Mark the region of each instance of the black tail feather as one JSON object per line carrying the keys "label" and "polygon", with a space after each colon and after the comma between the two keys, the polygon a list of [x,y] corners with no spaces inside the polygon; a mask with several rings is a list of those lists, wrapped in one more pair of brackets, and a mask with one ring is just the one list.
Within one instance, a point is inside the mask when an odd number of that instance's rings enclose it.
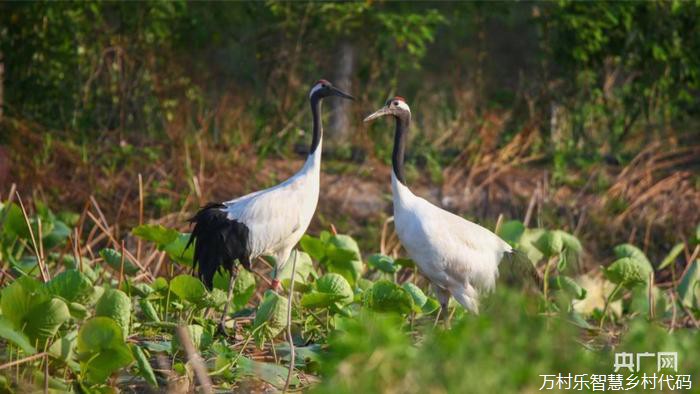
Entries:
{"label": "black tail feather", "polygon": [[213,278],[216,272],[222,269],[232,271],[234,262],[238,260],[246,269],[250,269],[248,245],[249,230],[246,225],[235,220],[228,219],[226,213],[222,210],[226,206],[220,203],[209,203],[203,207],[188,221],[194,224],[194,228],[188,241],[186,249],[194,243],[195,248],[193,262],[193,269],[208,289],[213,288]]}

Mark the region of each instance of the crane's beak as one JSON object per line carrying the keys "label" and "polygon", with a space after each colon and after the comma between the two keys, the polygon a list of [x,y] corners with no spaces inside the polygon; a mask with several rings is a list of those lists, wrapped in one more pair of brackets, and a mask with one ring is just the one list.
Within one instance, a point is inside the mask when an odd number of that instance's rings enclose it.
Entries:
{"label": "crane's beak", "polygon": [[392,114],[391,113],[387,107],[385,106],[368,116],[364,119],[364,122],[368,122],[380,117],[388,115]]}
{"label": "crane's beak", "polygon": [[354,97],[334,87],[330,87],[330,89],[334,94],[334,95],[347,99],[354,100]]}

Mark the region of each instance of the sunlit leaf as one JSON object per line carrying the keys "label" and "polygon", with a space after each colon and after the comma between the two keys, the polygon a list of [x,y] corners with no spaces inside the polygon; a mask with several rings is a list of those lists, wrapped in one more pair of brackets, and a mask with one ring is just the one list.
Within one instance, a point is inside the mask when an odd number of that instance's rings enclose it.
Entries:
{"label": "sunlit leaf", "polygon": [[682,253],[685,247],[685,243],[677,243],[672,249],[657,268],[659,270],[663,269],[675,262],[676,258]]}
{"label": "sunlit leaf", "polygon": [[622,244],[614,247],[614,252],[618,259],[627,257],[638,260],[651,268],[652,266],[644,252],[635,246],[630,244]]}
{"label": "sunlit leaf", "polygon": [[24,351],[27,355],[31,355],[36,353],[36,349],[30,344],[29,340],[25,334],[15,329],[12,324],[0,316],[0,337],[1,337],[17,346]]}
{"label": "sunlit leaf", "polygon": [[129,333],[129,325],[131,314],[131,300],[125,293],[120,290],[112,289],[107,289],[97,302],[95,309],[95,316],[108,317],[117,323],[124,335],[124,339]]}
{"label": "sunlit leaf", "polygon": [[54,336],[60,327],[64,323],[70,318],[70,312],[65,302],[57,298],[52,299],[34,306],[25,317],[24,322],[24,331],[31,340],[42,342]]}
{"label": "sunlit leaf", "polygon": [[76,270],[67,270],[55,276],[45,285],[50,294],[61,297],[68,302],[83,302],[89,297],[93,290],[92,282],[83,274]]}
{"label": "sunlit leaf", "polygon": [[137,363],[139,374],[141,376],[153,387],[158,387],[158,385],[154,372],[150,363],[143,350],[138,346],[134,344],[130,344],[130,348],[133,356]]}
{"label": "sunlit leaf", "polygon": [[394,312],[404,314],[409,313],[413,308],[413,298],[407,291],[393,282],[386,280],[380,280],[373,285],[371,289],[366,292],[364,297],[365,303],[370,309],[381,312]]}
{"label": "sunlit leaf", "polygon": [[332,273],[328,273],[317,280],[315,284],[315,288],[317,292],[342,296],[339,301],[343,305],[353,302],[354,294],[350,285],[344,277],[338,274]]}
{"label": "sunlit leaf", "polygon": [[398,271],[398,266],[394,264],[394,260],[390,257],[385,255],[379,254],[373,254],[368,257],[367,261],[368,265],[377,269],[383,272],[389,273],[393,273]]}
{"label": "sunlit leaf", "polygon": [[652,270],[651,266],[646,262],[637,258],[629,257],[622,257],[603,270],[606,276],[611,282],[618,284],[622,284],[627,287],[632,287],[636,285],[647,283],[649,281]]}
{"label": "sunlit leaf", "polygon": [[503,223],[500,228],[498,234],[499,236],[511,245],[516,245],[525,231],[525,226],[521,221],[515,220],[511,220]]}
{"label": "sunlit leaf", "polygon": [[408,292],[411,296],[413,298],[414,306],[418,310],[416,311],[421,311],[423,307],[428,300],[428,298],[420,288],[414,284],[410,282],[406,282],[402,284],[402,288]]}
{"label": "sunlit leaf", "polygon": [[164,246],[176,240],[179,233],[175,230],[159,225],[143,224],[132,229],[132,235],[155,243],[160,246]]}
{"label": "sunlit leaf", "polygon": [[[116,272],[121,272],[122,266],[122,254],[114,249],[109,248],[105,248],[100,251],[100,255],[107,264]],[[125,275],[133,276],[139,272],[139,268],[136,266],[126,258],[124,258],[123,265],[123,271]]]}
{"label": "sunlit leaf", "polygon": [[[285,386],[285,384],[288,372],[288,368],[274,363],[268,363],[252,360],[242,355],[238,360],[236,373],[246,376],[252,376],[260,379],[280,389]],[[293,375],[290,384],[295,385],[299,385],[299,378]]]}
{"label": "sunlit leaf", "polygon": [[300,241],[300,248],[316,261],[321,261],[325,254],[325,242],[318,238],[313,237],[305,234]]}
{"label": "sunlit leaf", "polygon": [[[287,299],[271,290],[267,290],[261,303],[257,311],[253,324],[253,329],[259,329],[256,336],[256,342],[260,345],[265,338],[274,338],[284,329],[287,319]],[[265,325],[264,329],[259,327]]]}
{"label": "sunlit leaf", "polygon": [[306,284],[310,276],[316,275],[311,258],[306,252],[293,251],[288,260],[281,271],[278,272],[276,278],[288,288],[289,287],[293,265],[293,260],[296,256],[297,261],[296,261],[295,284]]}
{"label": "sunlit leaf", "polygon": [[124,341],[124,335],[116,322],[109,317],[96,317],[86,322],[79,330],[77,348],[80,365],[81,373],[87,381],[94,383],[103,383],[115,372],[128,365],[134,360],[130,350]]}
{"label": "sunlit leaf", "polygon": [[198,279],[192,276],[185,274],[177,276],[170,281],[170,290],[177,295],[180,299],[196,305],[199,305],[203,303],[207,293],[207,291],[203,283]]}

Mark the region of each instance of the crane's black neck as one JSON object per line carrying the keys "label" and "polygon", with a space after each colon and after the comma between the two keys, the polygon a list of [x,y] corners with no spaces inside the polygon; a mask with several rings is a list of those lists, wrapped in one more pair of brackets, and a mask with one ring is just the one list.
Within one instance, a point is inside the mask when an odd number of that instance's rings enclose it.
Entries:
{"label": "crane's black neck", "polygon": [[405,117],[395,116],[396,122],[394,144],[392,158],[392,165],[395,176],[402,184],[406,185],[404,170],[404,162],[406,138],[411,118]]}
{"label": "crane's black neck", "polygon": [[312,141],[309,152],[310,155],[313,155],[319,146],[323,132],[323,128],[321,122],[321,98],[316,96],[312,96],[310,100],[311,109],[312,113],[313,131]]}

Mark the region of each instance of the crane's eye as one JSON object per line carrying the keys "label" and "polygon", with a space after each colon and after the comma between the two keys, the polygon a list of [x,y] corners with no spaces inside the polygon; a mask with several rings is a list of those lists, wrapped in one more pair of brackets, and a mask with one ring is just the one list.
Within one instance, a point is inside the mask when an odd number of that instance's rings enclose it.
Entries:
{"label": "crane's eye", "polygon": [[392,104],[395,106],[398,106],[398,104],[399,106],[398,101],[394,101]]}

